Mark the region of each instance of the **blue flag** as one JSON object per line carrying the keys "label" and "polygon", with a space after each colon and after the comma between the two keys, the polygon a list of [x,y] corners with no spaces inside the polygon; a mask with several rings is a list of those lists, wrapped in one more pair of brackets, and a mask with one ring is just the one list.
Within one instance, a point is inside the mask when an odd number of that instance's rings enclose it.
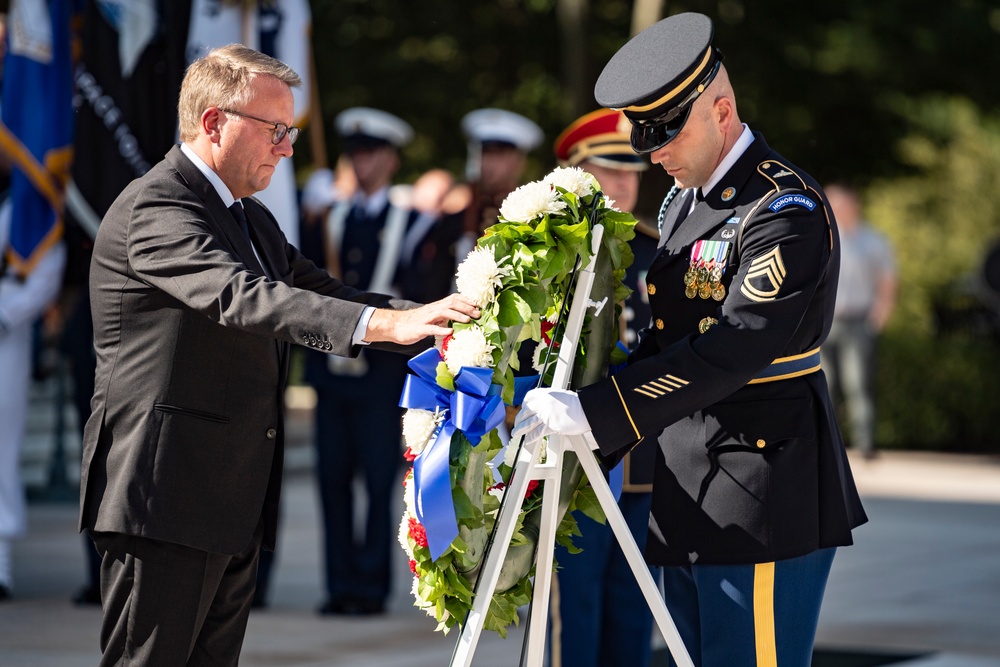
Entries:
{"label": "blue flag", "polygon": [[39,260],[62,236],[64,192],[72,160],[73,108],[73,84],[70,22],[77,0],[12,0],[8,17],[8,39],[0,101],[0,148],[12,162],[10,197],[12,208],[10,242],[6,259],[19,275],[28,275]]}

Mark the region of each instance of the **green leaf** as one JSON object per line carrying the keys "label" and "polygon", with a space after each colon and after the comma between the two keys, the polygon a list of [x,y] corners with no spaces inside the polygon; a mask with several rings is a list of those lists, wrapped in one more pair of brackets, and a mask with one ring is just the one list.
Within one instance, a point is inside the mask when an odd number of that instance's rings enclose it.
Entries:
{"label": "green leaf", "polygon": [[593,488],[589,484],[584,488],[579,489],[578,493],[575,499],[576,508],[588,517],[602,525],[606,523],[606,518]]}
{"label": "green leaf", "polygon": [[524,288],[511,288],[500,293],[498,300],[500,308],[497,320],[501,327],[510,327],[524,324],[530,321],[532,314],[531,304],[524,298]]}
{"label": "green leaf", "polygon": [[436,367],[436,383],[443,388],[450,391],[454,391],[455,387],[454,382],[454,378],[448,368],[444,361],[440,361]]}
{"label": "green leaf", "polygon": [[[472,528],[478,527],[482,524],[483,514],[472,502],[461,486],[457,485],[452,489],[452,494],[454,505],[456,519],[463,522],[466,525]],[[465,474],[470,474],[470,471]]]}

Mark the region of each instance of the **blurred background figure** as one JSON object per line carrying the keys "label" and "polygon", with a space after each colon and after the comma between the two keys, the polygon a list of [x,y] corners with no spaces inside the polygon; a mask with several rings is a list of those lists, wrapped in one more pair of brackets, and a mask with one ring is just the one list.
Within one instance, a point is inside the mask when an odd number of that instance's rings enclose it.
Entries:
{"label": "blurred background figure", "polygon": [[461,126],[468,143],[468,154],[466,166],[466,178],[472,189],[472,200],[464,212],[463,236],[456,253],[456,258],[459,264],[473,248],[484,230],[496,222],[500,206],[509,193],[521,185],[527,162],[527,154],[541,144],[544,134],[539,126],[522,115],[501,109],[487,108],[471,112],[462,119]]}
{"label": "blurred background figure", "polygon": [[507,195],[522,183],[528,153],[541,144],[544,134],[537,124],[521,115],[501,109],[487,108],[470,112],[461,120],[461,127],[467,141],[466,182],[451,189],[441,201],[441,216],[437,223],[420,230],[416,226],[406,246],[411,250],[406,259],[405,298],[421,302],[433,301],[435,295],[444,296],[454,291],[454,276],[457,266],[475,246],[484,229],[496,222],[500,206]]}
{"label": "blurred background figure", "polygon": [[[356,359],[309,352],[306,362],[305,379],[316,391],[315,430],[316,464],[323,521],[324,567],[327,598],[317,611],[323,615],[370,615],[383,613],[390,588],[390,550],[395,541],[397,512],[392,504],[401,469],[401,410],[397,405],[406,374],[406,356],[366,348]],[[349,286],[368,291],[398,294],[397,270],[407,230],[415,217],[400,189],[390,186],[400,166],[399,150],[412,139],[413,130],[404,120],[379,109],[359,107],[342,111],[334,123],[353,171],[356,191],[334,200],[319,224],[303,229],[303,252]],[[365,517],[356,531],[355,514],[361,508]]]}
{"label": "blurred background figure", "polygon": [[[574,543],[584,551],[572,555],[563,547],[557,545],[555,557],[559,567],[553,589],[551,667],[644,667],[650,663],[652,615],[610,526],[599,524],[577,511],[576,518],[582,534]],[[637,201],[641,174],[650,164],[645,158],[633,152],[629,143],[631,125],[621,112],[602,109],[579,118],[563,131],[555,142],[555,155],[561,165],[580,167],[596,177],[604,193],[623,211],[632,211]],[[644,549],[651,501],[656,441],[649,440],[641,443],[627,455],[622,463],[624,477],[619,507],[640,549]],[[637,257],[626,277],[626,284],[634,291],[623,309],[631,312],[631,321],[645,327],[650,317],[642,273],[648,267],[656,248],[656,236],[638,230],[632,245]],[[651,568],[650,572],[657,581],[660,568]],[[631,341],[637,340],[633,331]]]}
{"label": "blurred background figure", "polygon": [[895,305],[898,284],[895,257],[887,238],[862,219],[860,195],[850,186],[834,183],[825,188],[839,228],[842,249],[840,273],[834,318],[829,336],[821,348],[822,364],[835,399],[839,398],[845,407],[848,424],[849,443],[867,459],[876,457],[874,437],[875,415],[874,372],[877,337],[886,325]]}
{"label": "blurred background figure", "polygon": [[20,472],[20,455],[27,425],[36,323],[57,297],[67,256],[63,236],[63,206],[72,150],[73,121],[70,103],[72,91],[71,14],[68,3],[43,3],[29,8],[22,3],[11,3],[9,15],[0,16],[0,59],[3,74],[0,95],[0,186],[2,190],[0,208],[0,603],[10,597],[14,586],[11,542],[25,533],[27,525],[25,493]]}
{"label": "blurred background figure", "polygon": [[[14,587],[10,542],[26,531],[25,497],[20,475],[19,457],[27,423],[29,390],[32,368],[33,325],[58,295],[66,256],[64,244],[60,241],[41,254],[28,276],[17,273],[11,263],[0,259],[0,389],[0,501],[0,602],[9,598]],[[0,252],[5,259],[11,251],[12,201],[7,198],[0,207]]]}

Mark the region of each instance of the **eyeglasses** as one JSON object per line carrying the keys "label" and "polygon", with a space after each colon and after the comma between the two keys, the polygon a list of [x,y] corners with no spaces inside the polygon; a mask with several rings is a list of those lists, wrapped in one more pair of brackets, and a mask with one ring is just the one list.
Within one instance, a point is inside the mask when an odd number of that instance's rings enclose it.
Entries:
{"label": "eyeglasses", "polygon": [[300,132],[300,128],[292,126],[290,127],[283,123],[274,122],[244,113],[224,108],[220,108],[219,110],[227,113],[254,120],[273,126],[273,133],[271,138],[272,144],[276,145],[280,144],[287,134],[291,144],[294,144]]}
{"label": "eyeglasses", "polygon": [[658,150],[674,139],[684,127],[690,115],[693,104],[715,77],[721,65],[721,58],[701,83],[687,96],[679,103],[663,114],[652,118],[640,120],[632,120],[632,129],[630,142],[636,153],[645,154]]}

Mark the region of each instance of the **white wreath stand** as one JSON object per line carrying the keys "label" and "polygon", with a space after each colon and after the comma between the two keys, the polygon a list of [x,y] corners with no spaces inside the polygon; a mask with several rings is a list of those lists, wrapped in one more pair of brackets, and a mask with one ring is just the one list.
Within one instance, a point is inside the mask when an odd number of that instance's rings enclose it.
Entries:
{"label": "white wreath stand", "polygon": [[[694,666],[636,543],[622,515],[608,483],[590,447],[583,436],[549,436],[544,463],[539,462],[542,441],[526,443],[521,449],[501,505],[493,541],[479,575],[472,608],[463,626],[450,663],[452,667],[470,667],[502,566],[530,480],[544,480],[532,610],[527,631],[527,667],[542,667],[546,638],[556,532],[561,519],[558,515],[563,455],[568,449],[575,452],[621,547],[671,654],[679,667]],[[592,231],[592,252],[590,260],[579,275],[554,373],[552,388],[569,388],[575,354],[587,308],[596,305],[589,299],[594,280],[594,269],[604,229],[598,224]]]}

